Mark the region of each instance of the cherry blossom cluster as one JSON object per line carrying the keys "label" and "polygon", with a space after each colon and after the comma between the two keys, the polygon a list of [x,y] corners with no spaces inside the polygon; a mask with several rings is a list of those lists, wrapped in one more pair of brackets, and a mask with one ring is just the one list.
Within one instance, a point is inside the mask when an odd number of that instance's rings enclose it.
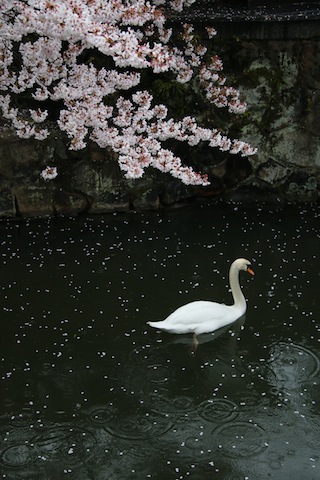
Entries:
{"label": "cherry blossom cluster", "polygon": [[[120,167],[128,178],[140,178],[147,167],[153,167],[163,172],[168,172],[186,184],[208,185],[208,178],[183,165],[181,159],[163,146],[166,140],[173,139],[193,145],[204,142],[223,151],[244,156],[253,155],[256,151],[248,143],[229,139],[217,130],[200,127],[195,118],[188,116],[178,121],[168,117],[166,105],[156,105],[150,92],[141,89],[141,70],[150,69],[156,74],[167,72],[179,83],[198,82],[208,101],[219,108],[226,107],[232,113],[242,113],[247,108],[236,89],[226,85],[226,79],[222,75],[223,65],[218,55],[207,59],[207,49],[196,40],[192,25],[184,25],[178,45],[174,43],[172,30],[167,28],[163,7],[179,11],[192,4],[195,0],[81,0],[2,0],[0,7],[0,107],[3,117],[9,121],[20,138],[46,139],[49,134],[50,105],[54,102],[59,105],[57,124],[68,135],[70,149],[79,150],[84,148],[90,139],[103,148],[110,148],[117,153]],[[40,175],[45,179],[55,178],[57,174],[55,167],[47,167]],[[211,39],[217,32],[212,28],[207,28],[208,35]],[[32,108],[18,108],[26,103]],[[30,103],[22,101],[28,96]]]}
{"label": "cherry blossom cluster", "polygon": [[57,177],[58,173],[57,167],[53,166],[48,166],[41,172],[40,176],[45,180],[52,180]]}

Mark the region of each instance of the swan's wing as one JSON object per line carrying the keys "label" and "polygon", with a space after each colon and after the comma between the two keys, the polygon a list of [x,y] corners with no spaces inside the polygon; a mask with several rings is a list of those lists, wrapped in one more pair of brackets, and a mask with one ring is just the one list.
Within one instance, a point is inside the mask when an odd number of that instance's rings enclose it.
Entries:
{"label": "swan's wing", "polygon": [[226,314],[230,307],[223,304],[207,301],[195,301],[180,307],[167,317],[163,322],[169,322],[173,324],[178,323],[191,324],[204,322],[210,319],[219,318]]}
{"label": "swan's wing", "polygon": [[[195,301],[180,307],[164,320],[159,322],[149,322],[150,326],[174,333],[183,333],[205,331],[213,330],[228,323],[229,317],[232,313],[232,307],[226,305],[208,301]],[[234,321],[231,317],[229,321]]]}

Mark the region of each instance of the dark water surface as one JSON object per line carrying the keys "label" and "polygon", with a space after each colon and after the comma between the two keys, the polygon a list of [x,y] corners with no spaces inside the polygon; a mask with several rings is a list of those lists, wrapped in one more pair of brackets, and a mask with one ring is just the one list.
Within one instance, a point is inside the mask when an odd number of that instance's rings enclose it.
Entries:
{"label": "dark water surface", "polygon": [[[57,220],[51,219],[0,223],[1,333],[0,461],[1,479],[143,480],[147,479],[242,480],[318,480],[320,476],[320,334],[319,329],[320,207],[289,208],[282,212],[246,211],[203,206],[196,206],[178,211]],[[247,314],[218,337],[203,336],[195,354],[190,353],[190,338],[166,334],[146,326],[146,321],[162,319],[178,306],[196,299],[209,299],[231,303],[227,277],[229,264],[240,255],[252,259],[255,277],[241,273],[241,281],[248,304]]]}

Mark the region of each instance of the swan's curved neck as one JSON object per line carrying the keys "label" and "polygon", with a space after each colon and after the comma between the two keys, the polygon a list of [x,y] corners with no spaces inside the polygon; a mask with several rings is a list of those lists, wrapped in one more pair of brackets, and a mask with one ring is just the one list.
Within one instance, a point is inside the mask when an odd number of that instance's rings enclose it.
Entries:
{"label": "swan's curved neck", "polygon": [[230,269],[229,276],[229,281],[232,294],[234,301],[234,305],[235,307],[244,309],[245,312],[246,308],[246,301],[240,287],[239,278],[239,271],[233,264]]}

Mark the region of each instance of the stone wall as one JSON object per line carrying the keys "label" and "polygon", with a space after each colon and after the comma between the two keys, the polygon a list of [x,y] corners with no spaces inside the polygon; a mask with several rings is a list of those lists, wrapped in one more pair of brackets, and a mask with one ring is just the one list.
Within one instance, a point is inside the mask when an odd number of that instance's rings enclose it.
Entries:
{"label": "stone wall", "polygon": [[[276,206],[291,202],[318,201],[320,188],[320,50],[320,20],[293,22],[220,22],[215,25],[220,33],[216,43],[225,65],[225,72],[231,83],[239,86],[248,103],[248,112],[241,116],[229,116],[224,126],[230,135],[249,141],[259,149],[257,155],[249,160],[229,155],[223,155],[211,149],[196,150],[192,162],[197,169],[209,173],[212,185],[204,188],[196,187],[187,187],[169,176],[149,170],[143,179],[130,181],[123,178],[114,155],[91,144],[81,152],[68,152],[60,132],[53,133],[51,138],[43,142],[19,139],[9,130],[3,126],[0,130],[0,217],[47,215],[73,215],[84,212],[101,213],[120,211],[153,209],[198,197],[208,196],[218,201],[237,202],[266,202],[270,205]],[[55,180],[46,182],[40,178],[40,172],[47,165],[57,165],[60,174]]]}
{"label": "stone wall", "polygon": [[252,174],[245,183],[261,191],[266,190],[279,195],[279,200],[294,202],[317,201],[319,196],[320,170],[320,20],[289,22],[261,22],[220,24],[222,43],[226,43],[226,69],[232,68],[242,72],[238,77],[240,88],[244,93],[249,106],[247,117],[249,121],[241,126],[241,133],[260,149],[254,159],[250,159]]}

